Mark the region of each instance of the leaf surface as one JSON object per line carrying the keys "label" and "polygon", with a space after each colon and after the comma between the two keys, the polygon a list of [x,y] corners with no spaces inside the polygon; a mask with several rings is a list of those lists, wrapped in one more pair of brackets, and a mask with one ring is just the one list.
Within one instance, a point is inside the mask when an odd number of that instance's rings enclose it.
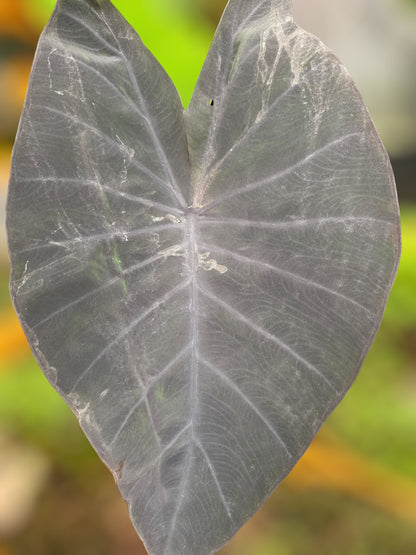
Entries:
{"label": "leaf surface", "polygon": [[8,205],[8,233],[12,266],[11,289],[15,306],[34,353],[46,376],[74,411],[96,451],[113,472],[136,527],[150,553],[158,555],[208,554],[219,550],[264,501],[302,455],[323,422],[349,388],[376,333],[397,266],[400,246],[397,200],[390,164],[361,98],[344,68],[318,40],[295,25],[288,0],[231,0],[221,20],[189,106],[185,114],[172,82],[132,29],[108,0],[60,0],[39,42],[28,93],[14,150]]}

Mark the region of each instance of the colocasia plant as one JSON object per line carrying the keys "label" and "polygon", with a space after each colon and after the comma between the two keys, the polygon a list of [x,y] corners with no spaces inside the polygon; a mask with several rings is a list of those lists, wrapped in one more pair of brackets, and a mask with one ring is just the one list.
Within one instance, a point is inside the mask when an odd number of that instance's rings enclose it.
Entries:
{"label": "colocasia plant", "polygon": [[47,378],[72,409],[96,451],[112,471],[135,526],[151,555],[208,555],[220,549],[253,514],[298,461],[324,421],[350,387],[375,336],[396,271],[400,248],[399,216],[394,180],[388,158],[361,98],[343,66],[319,40],[295,25],[289,0],[230,0],[218,27],[190,103],[185,111],[169,77],[109,0],[60,0],[40,39],[14,149],[7,212],[8,237],[12,269],[10,294],[35,356]]}

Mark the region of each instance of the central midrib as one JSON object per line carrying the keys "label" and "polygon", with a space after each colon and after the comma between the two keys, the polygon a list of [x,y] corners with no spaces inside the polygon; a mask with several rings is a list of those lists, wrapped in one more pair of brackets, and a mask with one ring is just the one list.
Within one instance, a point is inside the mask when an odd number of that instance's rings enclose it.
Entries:
{"label": "central midrib", "polygon": [[190,277],[190,292],[189,301],[190,329],[191,343],[189,405],[189,418],[188,425],[190,430],[189,441],[187,445],[182,477],[177,498],[177,504],[171,522],[167,538],[165,554],[168,554],[174,534],[176,522],[184,500],[191,469],[192,461],[192,453],[197,441],[196,435],[195,422],[198,410],[198,399],[199,389],[198,382],[199,374],[198,365],[199,353],[198,314],[198,291],[196,282],[198,267],[198,252],[197,239],[198,235],[197,224],[198,215],[191,210],[184,217],[185,229],[185,265]]}
{"label": "central midrib", "polygon": [[190,373],[191,372],[190,380],[191,384],[190,389],[190,394],[191,398],[190,403],[191,436],[193,437],[194,431],[194,416],[197,410],[196,402],[198,398],[198,356],[199,348],[198,325],[198,292],[196,283],[198,267],[197,224],[196,220],[197,216],[195,213],[191,212],[186,216],[187,228],[186,232],[187,236],[186,264],[190,275],[190,299],[189,303],[190,319],[190,331],[192,344]]}

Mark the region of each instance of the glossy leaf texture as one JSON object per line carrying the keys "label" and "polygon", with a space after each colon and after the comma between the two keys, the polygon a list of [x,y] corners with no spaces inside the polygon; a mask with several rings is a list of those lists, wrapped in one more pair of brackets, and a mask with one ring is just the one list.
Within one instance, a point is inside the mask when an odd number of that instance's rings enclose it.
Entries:
{"label": "glossy leaf texture", "polygon": [[315,38],[295,25],[288,0],[230,0],[221,20],[189,106],[184,113],[173,83],[109,0],[60,0],[40,40],[14,151],[8,205],[8,232],[12,267],[11,290],[15,306],[34,353],[47,378],[74,411],[96,451],[113,472],[136,527],[149,552],[156,555],[202,555],[216,552],[262,504],[301,456],[324,421],[351,384],[376,333],[398,263],[400,244],[399,219],[394,181],[389,161],[361,98],[340,62]]}

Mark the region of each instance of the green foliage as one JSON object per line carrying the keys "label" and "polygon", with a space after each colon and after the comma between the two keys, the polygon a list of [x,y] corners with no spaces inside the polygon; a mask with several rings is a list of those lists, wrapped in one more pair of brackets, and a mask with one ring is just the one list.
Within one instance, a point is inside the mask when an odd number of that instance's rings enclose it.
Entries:
{"label": "green foliage", "polygon": [[113,4],[117,7],[139,34],[143,41],[165,69],[174,82],[181,96],[184,107],[188,104],[196,81],[211,40],[214,29],[197,17],[188,0],[154,0],[150,2],[143,0],[114,0]]}
{"label": "green foliage", "polygon": [[412,206],[406,206],[401,208],[402,232],[402,256],[396,279],[387,305],[384,319],[385,323],[393,328],[397,327],[400,329],[416,325],[416,297],[415,293],[416,277],[416,209]]}
{"label": "green foliage", "polygon": [[[19,362],[18,368],[9,369],[0,374],[0,420],[4,426],[18,433],[43,442],[43,436],[54,436],[61,433],[63,428],[72,417],[70,409],[63,403],[61,399],[52,389],[40,371],[34,359]],[[23,395],[21,391],[30,392],[30,395]]]}

